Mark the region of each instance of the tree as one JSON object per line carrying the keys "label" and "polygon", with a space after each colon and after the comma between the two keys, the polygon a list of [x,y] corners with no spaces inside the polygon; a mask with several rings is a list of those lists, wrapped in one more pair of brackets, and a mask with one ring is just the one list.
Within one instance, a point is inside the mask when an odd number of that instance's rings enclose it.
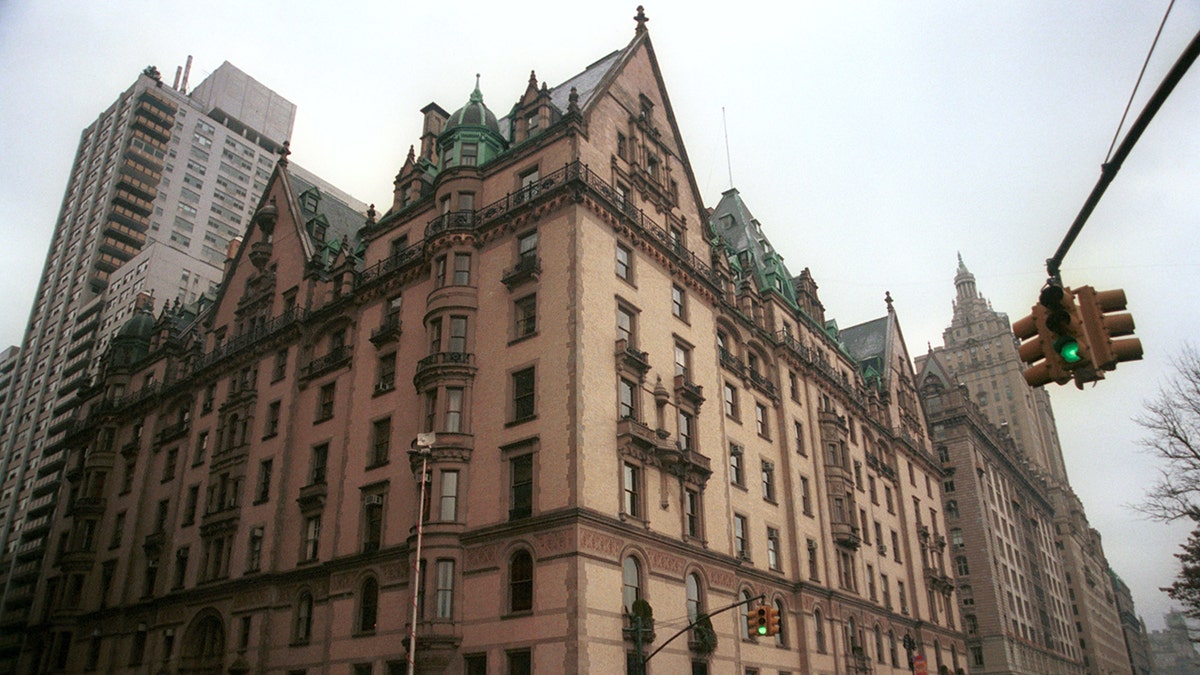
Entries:
{"label": "tree", "polygon": [[1174,555],[1181,563],[1181,570],[1173,585],[1162,589],[1170,598],[1179,602],[1183,605],[1183,613],[1188,617],[1194,619],[1200,619],[1200,526],[1189,535],[1186,543],[1181,546],[1182,552]]}
{"label": "tree", "polygon": [[1166,522],[1188,518],[1200,524],[1200,353],[1193,345],[1185,345],[1180,354],[1173,362],[1176,372],[1154,398],[1145,402],[1143,413],[1134,420],[1149,433],[1140,443],[1154,455],[1165,461],[1165,466],[1160,469],[1159,479],[1153,484],[1140,508],[1152,518]]}

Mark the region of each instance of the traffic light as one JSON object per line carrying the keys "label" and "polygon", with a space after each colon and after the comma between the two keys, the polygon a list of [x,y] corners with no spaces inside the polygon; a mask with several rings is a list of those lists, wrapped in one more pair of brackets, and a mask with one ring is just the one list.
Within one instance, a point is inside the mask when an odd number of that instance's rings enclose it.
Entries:
{"label": "traffic light", "polygon": [[1051,284],[1042,289],[1037,306],[1033,306],[1030,315],[1019,320],[1013,324],[1014,335],[1023,341],[1019,348],[1020,359],[1031,365],[1024,372],[1024,378],[1030,386],[1037,387],[1053,382],[1064,384],[1072,379],[1075,370],[1092,368],[1091,352],[1073,293],[1068,289],[1056,284]]}
{"label": "traffic light", "polygon": [[1114,370],[1118,362],[1142,359],[1143,352],[1140,340],[1133,338],[1118,340],[1112,338],[1132,335],[1135,327],[1132,315],[1126,312],[1126,297],[1123,290],[1097,291],[1088,285],[1076,291],[1082,323],[1088,336],[1093,366],[1100,370]]}
{"label": "traffic light", "polygon": [[780,619],[778,609],[774,606],[767,606],[767,635],[772,636],[777,635],[780,631]]}
{"label": "traffic light", "polygon": [[753,635],[764,636],[769,635],[769,613],[767,605],[759,605],[757,609],[752,613],[748,617],[750,633]]}

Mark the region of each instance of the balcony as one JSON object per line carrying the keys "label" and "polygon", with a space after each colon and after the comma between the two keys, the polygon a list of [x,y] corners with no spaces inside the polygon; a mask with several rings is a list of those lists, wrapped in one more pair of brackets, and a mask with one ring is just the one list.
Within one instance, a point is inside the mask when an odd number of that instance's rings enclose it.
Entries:
{"label": "balcony", "polygon": [[456,232],[474,233],[476,226],[476,212],[472,210],[447,212],[429,221],[425,230],[425,236],[427,240],[442,234]]}
{"label": "balcony", "polygon": [[616,341],[616,354],[619,364],[635,372],[640,376],[644,376],[650,367],[647,353],[636,349],[628,339],[620,339]]}
{"label": "balcony", "polygon": [[190,421],[184,420],[164,428],[159,431],[155,442],[162,445],[185,436],[190,432]]}
{"label": "balcony", "polygon": [[720,362],[722,366],[740,376],[745,376],[746,370],[745,364],[725,348],[719,348],[718,351]]}
{"label": "balcony", "polygon": [[517,264],[511,269],[506,271],[502,277],[502,281],[510,291],[523,284],[530,281],[537,281],[540,277],[542,269],[539,257],[533,256],[529,256],[519,260]]}
{"label": "balcony", "polygon": [[831,523],[831,533],[836,544],[856,551],[862,543],[858,528],[850,523],[836,523]]}
{"label": "balcony", "polygon": [[313,482],[308,485],[301,487],[297,500],[303,513],[323,508],[328,492],[327,484],[323,480],[319,482]]}
{"label": "balcony", "polygon": [[657,446],[662,439],[657,432],[635,419],[626,417],[617,421],[617,437],[619,446],[629,443],[645,451],[649,451]]}
{"label": "balcony", "polygon": [[702,390],[702,386],[696,384],[688,379],[688,373],[677,374],[674,379],[674,387],[676,395],[676,399],[685,402],[698,409],[704,401]]}
{"label": "balcony", "polygon": [[241,511],[237,502],[234,500],[229,502],[222,508],[206,511],[201,519],[200,532],[202,536],[206,537],[223,532],[231,532],[236,530]]}
{"label": "balcony", "polygon": [[102,514],[106,506],[106,499],[103,497],[80,497],[75,500],[73,507],[75,516],[96,515]]}
{"label": "balcony", "polygon": [[302,379],[311,379],[350,364],[351,350],[349,346],[342,346],[333,349],[326,355],[315,359],[302,369],[301,375]]}
{"label": "balcony", "polygon": [[473,376],[475,369],[472,353],[451,351],[449,352],[438,352],[425,357],[418,361],[414,378],[414,383],[422,390],[425,383],[434,378],[452,375],[467,377]]}
{"label": "balcony", "polygon": [[399,316],[386,316],[378,328],[372,330],[370,340],[376,347],[380,347],[385,344],[397,341],[401,333],[401,324]]}
{"label": "balcony", "polygon": [[845,654],[846,662],[846,672],[851,674],[860,673],[870,673],[873,665],[861,646],[854,646],[849,654]]}
{"label": "balcony", "polygon": [[765,394],[773,399],[777,398],[777,391],[775,385],[765,376],[754,370],[749,370],[749,379],[751,384]]}

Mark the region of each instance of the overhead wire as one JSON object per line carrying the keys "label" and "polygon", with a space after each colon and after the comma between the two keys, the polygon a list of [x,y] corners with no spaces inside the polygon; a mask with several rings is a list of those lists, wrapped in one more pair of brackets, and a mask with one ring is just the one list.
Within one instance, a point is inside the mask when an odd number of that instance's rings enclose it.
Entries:
{"label": "overhead wire", "polygon": [[1109,161],[1116,146],[1122,130],[1147,68],[1174,4],[1174,0],[1170,0],[1166,11],[1138,76],[1111,143],[1105,159],[1105,164]]}

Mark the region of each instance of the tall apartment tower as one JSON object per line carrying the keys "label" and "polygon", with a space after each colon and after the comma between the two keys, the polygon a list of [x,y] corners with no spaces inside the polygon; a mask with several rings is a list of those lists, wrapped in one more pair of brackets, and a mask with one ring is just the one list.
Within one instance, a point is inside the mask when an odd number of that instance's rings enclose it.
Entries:
{"label": "tall apartment tower", "polygon": [[920,384],[936,451],[947,473],[943,489],[953,569],[967,639],[968,661],[971,674],[1003,674],[1082,675],[1085,671],[1066,578],[1067,570],[1055,545],[1055,513],[1049,484],[1016,447],[1010,435],[988,421],[963,384],[956,383],[935,354],[921,360]]}
{"label": "tall apartment tower", "polygon": [[147,293],[164,302],[191,302],[218,284],[230,244],[242,233],[293,125],[295,106],[226,62],[190,93],[163,84],[157,70],[150,66],[82,134],[18,357],[8,400],[0,410],[0,573],[0,663],[17,648],[41,562],[66,453],[62,441],[110,337],[133,315],[137,296]]}
{"label": "tall apartment tower", "polygon": [[[424,108],[423,136],[394,179],[394,200],[384,214],[360,214],[295,173],[286,155],[278,163],[213,303],[199,312],[139,310],[115,336],[66,440],[66,479],[49,536],[54,543],[35,596],[26,664],[32,669],[111,672],[622,673],[656,649],[650,672],[708,674],[767,672],[909,673],[909,658],[958,671],[966,654],[945,556],[942,469],[932,450],[896,315],[841,333],[825,317],[811,275],[792,276],[735,190],[710,212],[702,204],[641,10],[631,42],[556,87],[539,83],[534,74],[503,117],[492,113],[477,85],[453,114],[433,103]],[[783,629],[774,637],[750,634],[746,616],[760,600],[779,610]],[[406,670],[409,628],[415,633],[415,670]]]}
{"label": "tall apartment tower", "polygon": [[[974,276],[959,257],[955,283],[957,293],[951,325],[943,333],[944,345],[917,359],[921,370],[929,370],[935,360],[946,388],[960,387],[968,399],[982,411],[990,423],[1011,436],[1015,447],[1014,460],[1022,466],[1022,471],[1044,482],[1052,508],[1054,545],[1060,557],[1085,672],[1097,675],[1130,672],[1131,666],[1099,532],[1090,527],[1083,506],[1069,485],[1048,394],[1043,388],[1030,389],[1022,377],[1023,368],[1007,316],[994,310],[977,290]],[[997,516],[988,507],[972,517],[993,521]],[[1001,627],[1011,638],[1024,634],[1019,622],[1015,627]],[[998,513],[1010,518],[1008,504]],[[1011,523],[1020,532],[1022,522]],[[983,668],[991,668],[986,659]],[[989,494],[996,486],[988,485]]]}

